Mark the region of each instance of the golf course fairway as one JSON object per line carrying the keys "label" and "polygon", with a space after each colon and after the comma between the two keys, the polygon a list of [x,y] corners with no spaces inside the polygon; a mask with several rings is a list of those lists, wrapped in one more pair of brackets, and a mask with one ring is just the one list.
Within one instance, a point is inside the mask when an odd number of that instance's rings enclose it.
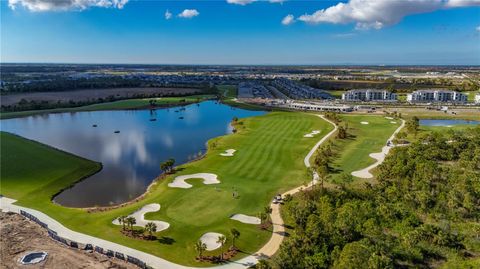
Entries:
{"label": "golf course fairway", "polygon": [[[127,206],[103,212],[89,213],[83,209],[64,208],[51,202],[51,197],[72,183],[90,174],[98,169],[98,164],[90,162],[25,139],[2,133],[2,181],[1,194],[17,200],[19,205],[39,210],[57,220],[70,229],[114,242],[146,252],[179,264],[195,266],[212,266],[208,263],[200,263],[195,260],[196,252],[193,245],[202,235],[208,232],[220,233],[230,237],[230,228],[236,228],[241,234],[235,245],[242,251],[234,259],[239,259],[259,249],[271,237],[271,231],[260,230],[256,225],[246,224],[230,219],[233,214],[257,215],[268,205],[274,195],[301,185],[311,180],[302,160],[312,147],[325,135],[334,128],[331,124],[312,114],[292,112],[273,112],[262,116],[243,119],[235,123],[236,133],[209,140],[207,155],[200,160],[177,167],[176,173],[158,181],[150,189],[144,200]],[[123,215],[128,215],[145,205],[157,202],[162,207],[159,211],[146,214],[146,219],[164,221],[171,225],[167,230],[156,233],[157,239],[151,241],[130,238],[122,234],[120,226],[112,224],[112,220]],[[176,177],[198,173],[210,173],[218,176],[219,184],[205,185],[201,179],[189,179],[188,183],[194,186],[188,189],[167,187]],[[7,156],[20,149],[24,150],[15,159],[16,163],[23,164],[21,174],[18,169],[4,168],[8,165]],[[61,160],[53,160],[37,165],[46,154],[59,155]],[[227,158],[219,155],[229,149],[236,149],[234,156]],[[314,130],[321,131],[315,138],[305,138],[303,135]],[[81,169],[82,173],[77,172],[83,161],[89,169]],[[204,253],[208,255],[218,254],[220,250]],[[24,182],[28,182],[28,188],[23,189]],[[230,247],[231,239],[225,244]],[[55,175],[57,180],[50,179]],[[37,151],[33,155],[30,151]]]}

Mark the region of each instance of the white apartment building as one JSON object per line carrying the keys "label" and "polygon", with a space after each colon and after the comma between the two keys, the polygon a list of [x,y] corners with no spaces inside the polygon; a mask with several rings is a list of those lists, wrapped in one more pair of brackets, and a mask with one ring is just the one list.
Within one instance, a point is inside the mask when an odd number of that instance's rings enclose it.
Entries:
{"label": "white apartment building", "polygon": [[459,92],[448,90],[442,90],[431,89],[427,90],[421,90],[415,91],[407,95],[407,101],[412,103],[433,102],[458,103],[463,103],[467,102],[467,96]]}
{"label": "white apartment building", "polygon": [[397,95],[388,91],[384,90],[368,89],[357,89],[355,90],[351,90],[346,92],[342,94],[342,100],[345,101],[365,101],[369,102],[380,101],[386,101],[390,102],[398,100],[397,99]]}
{"label": "white apartment building", "polygon": [[475,96],[475,104],[480,104],[480,93],[477,93]]}

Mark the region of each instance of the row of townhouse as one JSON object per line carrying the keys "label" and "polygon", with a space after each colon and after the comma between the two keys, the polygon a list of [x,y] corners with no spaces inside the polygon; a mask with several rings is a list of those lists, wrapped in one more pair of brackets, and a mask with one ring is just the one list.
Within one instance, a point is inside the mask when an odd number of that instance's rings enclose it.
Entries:
{"label": "row of townhouse", "polygon": [[420,90],[407,94],[407,101],[411,103],[429,103],[433,102],[436,103],[438,102],[443,103],[466,103],[468,99],[467,95],[459,92],[449,90],[431,89],[425,90]]}
{"label": "row of townhouse", "polygon": [[368,102],[383,101],[397,101],[397,95],[386,90],[366,89],[357,89],[355,90],[351,90],[346,92],[342,94],[342,100],[347,101],[364,101]]}
{"label": "row of townhouse", "polygon": [[[436,89],[427,89],[425,90],[418,90],[411,93],[407,94],[407,101],[411,103],[457,103],[462,104],[467,102],[468,96],[460,92],[450,90]],[[368,89],[357,89],[348,91],[342,94],[342,100],[346,102],[393,102],[397,101],[397,95],[386,90]],[[475,103],[480,105],[480,93],[477,93],[475,97]]]}

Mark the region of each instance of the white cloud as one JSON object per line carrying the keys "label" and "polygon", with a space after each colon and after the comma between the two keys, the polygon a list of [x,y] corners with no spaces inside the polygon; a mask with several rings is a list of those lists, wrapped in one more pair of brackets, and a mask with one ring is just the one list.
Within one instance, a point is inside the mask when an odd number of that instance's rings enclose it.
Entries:
{"label": "white cloud", "polygon": [[267,0],[271,3],[282,3],[286,1],[287,0]]}
{"label": "white cloud", "polygon": [[178,13],[178,17],[182,18],[186,18],[188,19],[198,16],[200,13],[195,9],[185,9],[184,11],[179,14]]}
{"label": "white cloud", "polygon": [[168,10],[166,10],[164,16],[166,20],[168,20],[172,18],[173,14]]}
{"label": "white cloud", "polygon": [[284,25],[289,25],[294,23],[295,21],[295,19],[293,15],[290,14],[286,16],[282,19],[281,23]]}
{"label": "white cloud", "polygon": [[480,26],[477,26],[476,29],[477,32],[480,32]]}
{"label": "white cloud", "polygon": [[448,8],[460,6],[465,6],[480,5],[480,0],[350,0],[346,3],[339,3],[333,6],[323,9],[317,11],[312,14],[306,14],[299,17],[298,20],[311,24],[330,23],[339,24],[356,23],[356,29],[380,29],[386,26],[397,24],[406,16],[415,14],[431,12],[443,8]]}
{"label": "white cloud", "polygon": [[446,4],[446,6],[451,7],[458,7],[475,6],[480,6],[480,0],[448,0]]}
{"label": "white cloud", "polygon": [[31,11],[37,12],[54,11],[83,10],[84,10],[90,7],[116,8],[121,9],[127,4],[129,0],[8,0],[8,4],[11,9],[15,9],[19,6],[23,7]]}
{"label": "white cloud", "polygon": [[257,1],[258,0],[227,0],[227,3],[232,4],[240,5],[244,6],[245,5],[250,4]]}

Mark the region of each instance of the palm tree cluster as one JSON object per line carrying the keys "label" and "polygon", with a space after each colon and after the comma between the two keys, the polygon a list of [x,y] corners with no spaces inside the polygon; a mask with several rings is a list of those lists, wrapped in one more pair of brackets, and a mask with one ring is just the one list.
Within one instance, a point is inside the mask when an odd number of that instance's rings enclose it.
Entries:
{"label": "palm tree cluster", "polygon": [[[203,258],[203,254],[207,249],[207,245],[200,240],[196,242],[194,246],[196,251],[198,255],[197,257],[198,259],[202,259]],[[233,228],[230,231],[231,238],[232,242],[231,249],[236,249],[235,241],[239,238],[241,234],[237,229]],[[227,241],[227,237],[223,235],[220,235],[217,240],[216,243],[220,244],[221,251],[221,255],[220,257],[222,261],[224,258],[224,251],[223,249]]]}

